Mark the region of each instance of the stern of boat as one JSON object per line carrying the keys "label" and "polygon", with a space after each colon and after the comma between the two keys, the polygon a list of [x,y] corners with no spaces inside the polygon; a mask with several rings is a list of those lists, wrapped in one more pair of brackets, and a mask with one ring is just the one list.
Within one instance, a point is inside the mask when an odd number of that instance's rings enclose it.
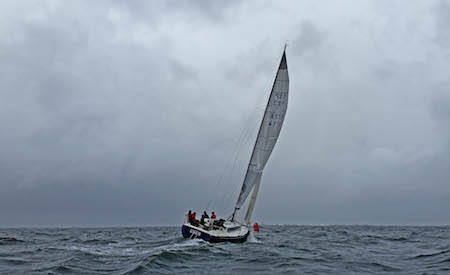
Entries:
{"label": "stern of boat", "polygon": [[249,231],[247,227],[237,228],[230,230],[224,230],[218,233],[217,230],[210,231],[200,228],[198,228],[190,224],[183,224],[182,229],[182,234],[184,238],[194,239],[198,238],[213,243],[225,242],[242,243],[246,241],[249,235]]}

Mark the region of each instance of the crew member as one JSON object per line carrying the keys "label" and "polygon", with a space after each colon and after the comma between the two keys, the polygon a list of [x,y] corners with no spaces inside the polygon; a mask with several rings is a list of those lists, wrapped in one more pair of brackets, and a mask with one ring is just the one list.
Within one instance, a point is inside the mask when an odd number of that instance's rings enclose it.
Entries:
{"label": "crew member", "polygon": [[188,223],[191,223],[192,221],[192,214],[190,209],[187,215]]}
{"label": "crew member", "polygon": [[194,213],[191,215],[192,220],[192,224],[196,226],[200,225],[199,224],[198,220],[196,218],[196,212],[192,212]]}
{"label": "crew member", "polygon": [[211,217],[211,219],[216,219],[216,216],[213,210]]}
{"label": "crew member", "polygon": [[206,212],[205,210],[203,214],[204,215],[202,215],[200,223],[203,224],[204,224],[206,218],[207,219],[208,218],[209,220],[209,217],[207,213]]}

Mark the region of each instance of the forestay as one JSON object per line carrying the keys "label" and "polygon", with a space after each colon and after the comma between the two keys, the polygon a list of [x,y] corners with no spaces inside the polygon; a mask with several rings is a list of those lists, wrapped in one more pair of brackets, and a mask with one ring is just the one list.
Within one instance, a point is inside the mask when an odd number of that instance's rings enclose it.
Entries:
{"label": "forestay", "polygon": [[[266,108],[249,164],[239,196],[236,204],[235,211],[240,208],[245,201],[254,186],[259,184],[262,174],[264,168],[278,139],[287,109],[289,86],[289,80],[286,59],[286,55],[284,50],[281,60],[270,96]],[[255,202],[257,193],[256,191],[250,205],[252,210]],[[249,207],[250,215],[247,213],[248,219],[251,214],[251,211]]]}

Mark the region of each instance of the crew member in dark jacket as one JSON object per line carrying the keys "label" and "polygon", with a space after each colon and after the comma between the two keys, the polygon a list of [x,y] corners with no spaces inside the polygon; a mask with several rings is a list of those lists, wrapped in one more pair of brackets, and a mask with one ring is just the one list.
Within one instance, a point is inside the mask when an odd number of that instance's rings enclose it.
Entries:
{"label": "crew member in dark jacket", "polygon": [[204,221],[207,217],[209,220],[209,217],[207,213],[206,212],[205,210],[201,218],[200,224],[204,224],[205,221]]}
{"label": "crew member in dark jacket", "polygon": [[190,209],[187,215],[188,223],[191,223],[192,221],[192,214]]}

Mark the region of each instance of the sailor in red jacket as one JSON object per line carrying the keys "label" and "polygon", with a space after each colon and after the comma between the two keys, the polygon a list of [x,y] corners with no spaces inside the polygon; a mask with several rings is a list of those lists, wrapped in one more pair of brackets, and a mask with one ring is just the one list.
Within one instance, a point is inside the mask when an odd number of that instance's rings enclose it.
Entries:
{"label": "sailor in red jacket", "polygon": [[216,219],[216,216],[214,212],[212,212],[211,219]]}

